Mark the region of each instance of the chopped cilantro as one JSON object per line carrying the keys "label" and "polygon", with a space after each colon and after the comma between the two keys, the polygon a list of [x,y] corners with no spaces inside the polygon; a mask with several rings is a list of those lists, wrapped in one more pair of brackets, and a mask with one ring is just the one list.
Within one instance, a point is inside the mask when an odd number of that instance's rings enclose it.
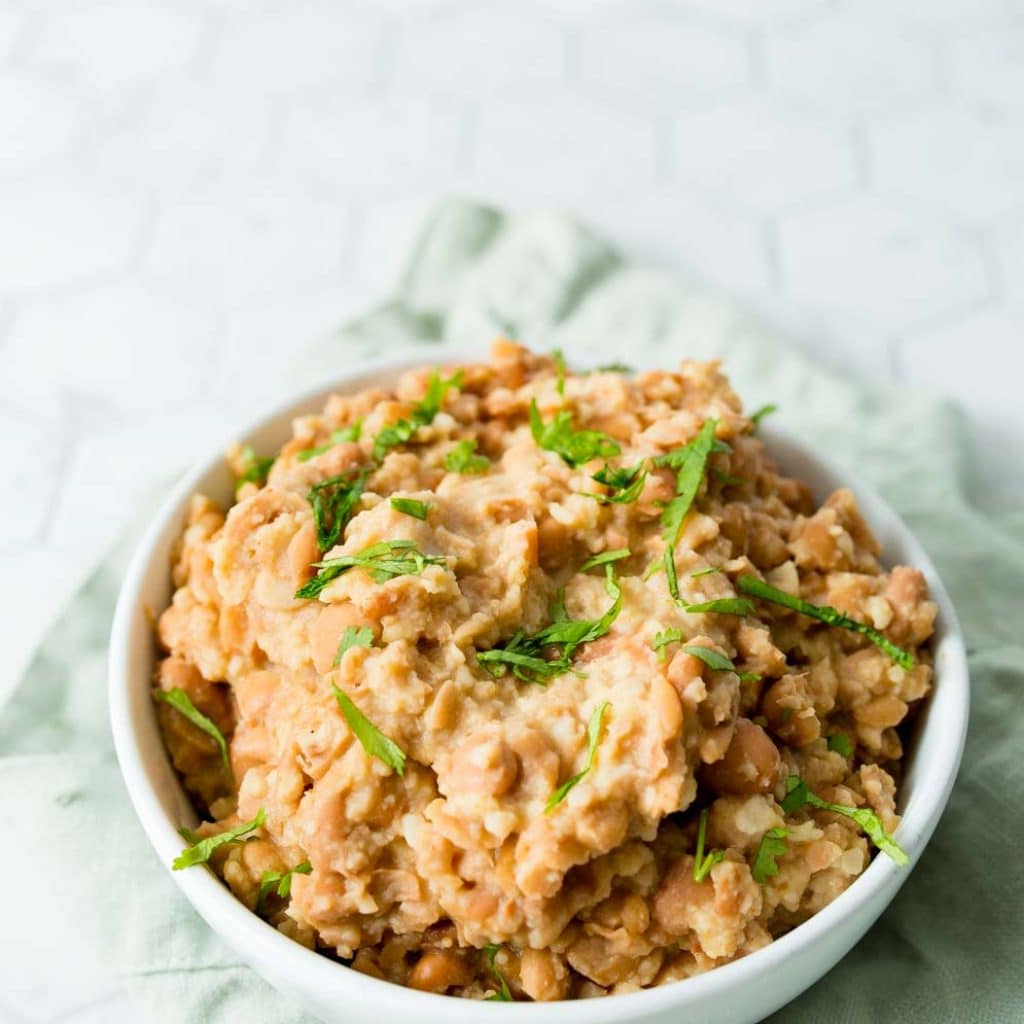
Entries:
{"label": "chopped cilantro", "polygon": [[344,654],[353,647],[360,647],[369,648],[373,646],[373,631],[368,625],[357,628],[353,626],[347,626],[343,632],[333,664],[338,667]]}
{"label": "chopped cilantro", "polygon": [[251,837],[251,833],[262,827],[265,819],[264,809],[260,808],[253,820],[241,824],[216,835],[200,838],[189,832],[183,831],[190,844],[172,863],[172,870],[181,870],[195,865],[207,863],[214,852],[223,846],[237,843]]}
{"label": "chopped cilantro", "polygon": [[545,806],[545,813],[550,813],[583,778],[592,770],[595,760],[604,716],[610,705],[606,700],[598,705],[591,714],[587,729],[588,746],[586,762],[583,769],[556,788],[549,798]]}
{"label": "chopped cilantro", "polygon": [[428,565],[447,565],[445,557],[427,555],[419,551],[413,540],[397,539],[382,542],[369,546],[357,554],[342,556],[315,563],[320,572],[296,591],[296,598],[315,599],[329,583],[352,568],[359,567],[365,568],[375,582],[382,583],[403,575],[420,575]]}
{"label": "chopped cilantro", "polygon": [[743,681],[754,681],[761,678],[759,674],[753,673],[740,672],[729,658],[710,648],[698,645],[685,645],[681,650],[697,658],[713,670],[735,672]]}
{"label": "chopped cilantro", "polygon": [[780,827],[773,827],[764,833],[757,849],[751,871],[754,881],[763,886],[770,877],[775,877],[779,870],[776,858],[785,854],[789,848],[785,838],[788,834],[787,829]]}
{"label": "chopped cilantro", "polygon": [[721,568],[713,566],[709,566],[704,568],[694,571],[689,574],[691,578],[700,578],[709,575],[722,572]]}
{"label": "chopped cilantro", "polygon": [[335,685],[333,690],[336,700],[349,727],[367,754],[378,759],[393,770],[398,776],[402,776],[405,770],[406,754],[396,743],[381,732],[371,723],[348,696]]}
{"label": "chopped cilantro", "polygon": [[607,462],[604,467],[592,476],[595,481],[605,485],[611,493],[603,494],[584,492],[603,504],[628,504],[637,500],[644,486],[648,474],[642,460],[634,466],[613,468]]}
{"label": "chopped cilantro", "polygon": [[580,573],[601,565],[612,563],[630,557],[631,551],[627,548],[621,548],[602,552],[586,560],[579,568]]}
{"label": "chopped cilantro", "polygon": [[574,430],[572,414],[567,408],[559,410],[552,421],[546,424],[542,420],[535,398],[530,404],[530,419],[531,431],[538,447],[557,453],[569,466],[576,468],[597,458],[607,459],[620,454],[620,445],[605,433],[593,430]]}
{"label": "chopped cilantro", "polygon": [[750,415],[749,418],[754,426],[756,427],[764,417],[776,412],[779,407],[775,404],[770,403],[762,406]]}
{"label": "chopped cilantro", "polygon": [[242,471],[236,482],[236,488],[247,482],[255,484],[260,487],[265,485],[270,470],[276,460],[274,457],[258,457],[251,446],[247,445],[242,448],[241,457]]}
{"label": "chopped cilantro", "polygon": [[306,861],[287,871],[264,871],[261,878],[256,907],[256,913],[261,914],[267,898],[273,890],[281,899],[287,899],[290,895],[292,879],[295,874],[309,875],[312,869],[310,863]]}
{"label": "chopped cilantro", "polygon": [[893,643],[880,632],[839,612],[833,607],[816,605],[778,589],[751,575],[745,575],[738,579],[737,586],[740,591],[753,597],[785,607],[822,622],[864,635],[873,643],[891,657],[898,665],[907,670],[914,669],[915,661],[911,654]]}
{"label": "chopped cilantro", "polygon": [[710,851],[705,855],[706,830],[709,811],[706,807],[700,813],[697,844],[694,863],[694,880],[699,883],[703,882],[715,865],[723,860],[725,855],[723,850]]}
{"label": "chopped cilantro", "polygon": [[[615,578],[613,564],[605,564],[605,588],[613,603],[601,618],[596,620],[572,620],[564,617],[564,609],[557,610],[554,621],[533,635],[517,632],[504,646],[476,653],[477,662],[498,679],[510,667],[515,677],[525,682],[545,685],[548,680],[569,670],[573,656],[580,645],[606,635],[621,609],[622,592]],[[555,657],[548,658],[544,656],[546,648],[561,648]]]}
{"label": "chopped cilantro", "polygon": [[780,805],[787,815],[807,805],[842,815],[851,819],[861,828],[878,849],[885,853],[900,866],[906,865],[909,861],[907,854],[887,833],[878,815],[868,808],[857,808],[829,802],[819,798],[798,776],[792,775],[787,778],[787,793]]}
{"label": "chopped cilantro", "polygon": [[391,448],[409,441],[418,429],[431,423],[443,406],[444,398],[449,389],[461,387],[463,375],[461,371],[455,373],[452,377],[444,379],[436,371],[431,375],[424,397],[415,406],[409,416],[382,428],[375,439],[373,452],[375,460],[381,460]]}
{"label": "chopped cilantro", "polygon": [[744,616],[751,614],[754,608],[753,603],[745,598],[719,598],[700,603],[684,605],[684,609],[689,613],[696,614],[708,613]]}
{"label": "chopped cilantro", "polygon": [[364,468],[329,477],[310,487],[307,497],[312,509],[317,538],[318,548],[321,552],[327,551],[338,543],[361,498],[368,470]]}
{"label": "chopped cilantro", "polygon": [[680,642],[683,638],[682,629],[671,627],[656,633],[651,642],[651,648],[657,652],[659,661],[664,661],[666,657],[665,647],[674,642]]}
{"label": "chopped cilantro", "polygon": [[296,454],[298,461],[307,461],[324,453],[340,443],[358,441],[361,435],[361,418],[350,426],[332,431],[329,442],[325,444],[300,450]]}
{"label": "chopped cilantro", "polygon": [[842,732],[838,732],[828,737],[827,745],[829,750],[839,753],[843,757],[848,759],[853,756],[855,749],[854,743],[846,733]]}
{"label": "chopped cilantro", "polygon": [[178,686],[167,691],[161,690],[154,691],[154,698],[169,705],[181,714],[190,722],[214,740],[220,752],[224,764],[230,771],[230,762],[227,742],[223,734],[214,722],[196,708],[187,693]]}
{"label": "chopped cilantro", "polygon": [[472,474],[484,472],[490,466],[490,459],[481,454],[476,454],[477,441],[469,439],[458,442],[447,454],[444,461],[445,468],[449,471],[465,474]]}
{"label": "chopped cilantro", "polygon": [[566,363],[561,349],[554,349],[552,354],[556,367],[556,388],[558,395],[564,399],[565,389]]}
{"label": "chopped cilantro", "polygon": [[506,979],[496,964],[496,957],[501,949],[501,945],[492,943],[483,947],[489,970],[499,985],[499,991],[492,993],[487,997],[487,1001],[513,1001],[511,993]]}
{"label": "chopped cilantro", "polygon": [[676,495],[665,507],[662,514],[662,523],[666,545],[675,548],[685,518],[691,507],[704,476],[708,458],[712,452],[732,450],[726,444],[715,439],[717,420],[709,417],[704,423],[698,435],[690,442],[654,459],[655,466],[675,468],[677,474]]}
{"label": "chopped cilantro", "polygon": [[401,513],[409,515],[420,520],[426,520],[429,511],[432,506],[432,502],[425,502],[410,498],[396,497],[390,498],[390,504],[392,508]]}

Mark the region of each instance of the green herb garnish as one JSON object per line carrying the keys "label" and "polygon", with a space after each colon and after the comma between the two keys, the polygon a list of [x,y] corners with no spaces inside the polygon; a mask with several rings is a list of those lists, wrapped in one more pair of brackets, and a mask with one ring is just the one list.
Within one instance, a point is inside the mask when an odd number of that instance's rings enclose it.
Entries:
{"label": "green herb garnish", "polygon": [[485,1001],[513,1001],[509,987],[503,974],[496,964],[496,956],[501,949],[501,945],[492,943],[483,947],[489,970],[499,984],[499,991],[488,995]]}
{"label": "green herb garnish", "polygon": [[857,808],[825,801],[819,797],[797,776],[792,775],[787,778],[787,793],[780,805],[787,815],[807,805],[842,815],[851,819],[861,828],[878,849],[885,853],[901,867],[909,862],[908,854],[887,833],[879,817],[874,811],[867,808]]}
{"label": "green herb garnish", "polygon": [[449,378],[444,379],[435,371],[430,378],[425,395],[413,409],[410,416],[382,428],[375,439],[373,453],[376,460],[380,461],[392,447],[408,442],[419,428],[430,424],[442,407],[448,389],[461,387],[463,376],[462,371],[458,371]]}
{"label": "green herb garnish", "polygon": [[176,687],[166,691],[162,690],[154,690],[154,698],[169,705],[181,714],[190,722],[215,741],[220,752],[224,764],[230,771],[230,761],[227,741],[222,733],[213,721],[196,708],[188,695],[183,689]]}
{"label": "green herb garnish", "polygon": [[778,405],[770,403],[764,405],[759,408],[749,416],[750,422],[756,427],[764,417],[778,411]]}
{"label": "green herb garnish", "polygon": [[333,664],[335,666],[339,665],[344,654],[353,647],[360,647],[369,648],[373,646],[373,631],[368,625],[357,628],[353,626],[347,626],[343,632]]}
{"label": "green herb garnish", "polygon": [[709,575],[722,572],[722,568],[710,566],[692,572],[689,574],[691,578],[700,578]]}
{"label": "green herb garnish", "polygon": [[651,648],[657,652],[659,661],[665,661],[666,655],[665,649],[670,643],[682,641],[683,637],[682,629],[671,627],[663,631],[657,632],[654,636],[651,642]]}
{"label": "green herb garnish", "polygon": [[779,870],[776,858],[785,854],[789,848],[785,838],[788,834],[787,829],[780,827],[774,827],[764,833],[757,849],[751,871],[754,881],[763,886],[770,877],[775,877]]}
{"label": "green herb garnish", "polygon": [[710,668],[717,671],[727,671],[735,673],[744,681],[755,681],[761,678],[760,674],[741,672],[737,669],[731,659],[710,648],[698,645],[681,646],[681,650],[697,658]]}
{"label": "green herb garnish", "polygon": [[855,749],[854,743],[846,733],[838,732],[828,737],[827,744],[829,750],[836,752],[847,759],[853,756]]}
{"label": "green herb garnish", "polygon": [[605,372],[627,374],[632,374],[636,370],[631,366],[621,362],[614,362],[598,366],[591,372]]}
{"label": "green herb garnish", "polygon": [[270,470],[276,460],[274,457],[257,457],[252,446],[246,445],[242,450],[241,455],[242,471],[236,482],[236,489],[246,482],[253,483],[260,487],[265,485]]}
{"label": "green herb garnish", "polygon": [[266,871],[262,873],[256,908],[256,913],[261,915],[266,899],[272,891],[276,891],[277,896],[286,900],[290,895],[292,879],[295,874],[309,875],[312,869],[310,863],[306,861],[287,871]]}
{"label": "green herb garnish", "polygon": [[393,741],[378,730],[365,716],[345,693],[336,686],[333,686],[334,695],[345,719],[349,727],[367,754],[378,759],[390,768],[400,777],[404,774],[406,758],[405,752]]}
{"label": "green herb garnish", "polygon": [[184,834],[191,844],[172,863],[172,870],[181,870],[195,865],[207,863],[214,852],[221,847],[243,841],[263,825],[265,818],[264,808],[260,808],[254,819],[218,834],[200,839],[193,833],[183,830]]}
{"label": "green herb garnish", "polygon": [[361,435],[361,418],[349,426],[332,431],[329,442],[319,446],[302,449],[295,454],[298,461],[307,461],[324,453],[340,443],[358,441]]}
{"label": "green herb garnish", "polygon": [[708,417],[696,438],[681,447],[655,458],[655,465],[676,469],[676,496],[666,504],[662,514],[662,525],[666,545],[670,548],[675,548],[684,520],[692,505],[704,476],[709,455],[716,451],[730,451],[729,446],[715,440],[716,420]]}
{"label": "green herb garnish", "polygon": [[307,495],[312,510],[319,551],[325,552],[337,544],[361,499],[366,478],[370,470],[364,468],[332,476],[312,486]]}
{"label": "green herb garnish", "polygon": [[566,364],[562,350],[556,348],[551,354],[556,366],[556,391],[564,400],[565,388]]}
{"label": "green herb garnish", "polygon": [[429,511],[432,506],[432,502],[426,502],[408,498],[398,497],[391,497],[390,504],[392,508],[401,513],[409,515],[421,521],[426,520]]}
{"label": "green herb garnish", "polygon": [[628,548],[621,548],[602,552],[586,560],[579,568],[579,572],[584,572],[590,569],[598,566],[615,562],[630,557],[631,553]]}
{"label": "green herb garnish", "polygon": [[697,846],[695,854],[694,867],[694,880],[699,883],[704,882],[714,865],[722,861],[725,855],[724,850],[717,850],[704,853],[706,836],[706,832],[709,810],[706,808],[701,811],[699,820]]}
{"label": "green herb garnish", "polygon": [[746,575],[740,577],[737,582],[738,589],[746,594],[790,609],[827,624],[849,630],[863,635],[892,658],[898,665],[907,670],[914,669],[915,661],[911,654],[893,643],[880,632],[839,612],[834,607],[816,605],[778,589],[753,576]]}
{"label": "green herb garnish", "polygon": [[610,705],[606,700],[596,707],[592,713],[587,728],[588,747],[585,765],[581,771],[564,782],[551,794],[545,806],[545,813],[550,813],[553,808],[563,801],[570,790],[576,786],[592,769],[595,761],[604,716]]}
{"label": "green herb garnish", "polygon": [[530,418],[531,432],[538,447],[557,453],[569,466],[576,468],[596,458],[608,459],[619,454],[621,450],[619,445],[605,433],[593,430],[574,431],[572,413],[565,409],[560,409],[548,425],[543,422],[535,398],[530,404]]}
{"label": "green herb garnish", "polygon": [[592,475],[593,479],[609,488],[611,494],[585,493],[603,504],[617,503],[628,504],[637,500],[644,486],[648,474],[642,461],[633,466],[614,468],[607,464],[600,470]]}
{"label": "green herb garnish", "polygon": [[428,565],[447,566],[445,557],[427,555],[420,551],[413,540],[397,539],[380,542],[370,546],[358,553],[325,560],[314,564],[321,572],[296,591],[296,598],[315,599],[329,583],[352,568],[363,567],[375,582],[382,583],[403,575],[420,575]]}
{"label": "green herb garnish", "polygon": [[684,605],[685,612],[695,614],[710,613],[743,616],[751,614],[754,609],[753,603],[745,598],[719,598],[700,603]]}
{"label": "green herb garnish", "polygon": [[476,454],[477,440],[466,439],[458,442],[447,454],[444,461],[445,468],[449,471],[465,474],[472,474],[484,472],[490,465],[490,459],[481,454]]}
{"label": "green herb garnish", "polygon": [[[605,564],[605,590],[614,602],[599,620],[572,620],[564,617],[564,609],[556,605],[555,621],[534,634],[516,633],[504,646],[477,653],[477,661],[496,678],[500,678],[508,668],[522,681],[545,686],[548,680],[569,670],[573,656],[580,645],[606,635],[622,607],[622,592],[615,578],[613,565]],[[560,649],[552,659],[544,656],[547,648]]]}

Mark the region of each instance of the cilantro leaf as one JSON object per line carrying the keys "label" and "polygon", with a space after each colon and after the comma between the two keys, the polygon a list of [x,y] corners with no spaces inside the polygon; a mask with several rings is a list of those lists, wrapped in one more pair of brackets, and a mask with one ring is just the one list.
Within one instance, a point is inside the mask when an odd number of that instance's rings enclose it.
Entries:
{"label": "cilantro leaf", "polygon": [[[546,681],[569,670],[574,653],[581,644],[595,640],[607,634],[622,607],[622,592],[615,578],[613,564],[605,564],[605,588],[613,603],[601,618],[596,620],[572,620],[564,617],[564,610],[557,606],[553,622],[531,636],[518,631],[504,646],[476,653],[477,662],[498,679],[510,666],[515,677],[525,682],[546,686]],[[554,658],[544,658],[545,648],[561,648]]]}
{"label": "cilantro leaf", "polygon": [[375,438],[373,453],[376,460],[381,461],[388,451],[395,446],[408,442],[419,428],[430,424],[442,408],[445,396],[449,389],[461,387],[463,376],[462,371],[458,371],[449,378],[442,379],[436,370],[430,377],[425,395],[414,407],[409,417],[401,419],[383,428]]}
{"label": "cilantro leaf", "polygon": [[378,759],[393,770],[398,776],[402,776],[405,770],[406,754],[397,744],[378,730],[363,714],[349,697],[335,685],[333,688],[334,696],[349,727],[367,754]]}
{"label": "cilantro leaf", "polygon": [[688,613],[697,614],[708,613],[744,616],[751,614],[754,609],[753,603],[745,598],[719,598],[696,604],[685,604],[684,608]]}
{"label": "cilantro leaf", "polygon": [[329,442],[322,445],[303,449],[296,453],[297,460],[305,462],[324,453],[340,443],[358,441],[361,435],[362,419],[357,419],[352,425],[332,431]]}
{"label": "cilantro leaf", "polygon": [[465,474],[472,474],[484,472],[490,465],[490,459],[481,454],[476,454],[477,440],[466,439],[458,442],[447,454],[444,461],[445,468],[449,471]]}
{"label": "cilantro leaf", "polygon": [[792,775],[787,778],[787,793],[781,804],[783,811],[789,814],[807,805],[842,815],[851,819],[859,826],[878,849],[885,853],[898,865],[903,866],[909,862],[909,857],[896,841],[888,835],[878,815],[868,808],[856,808],[826,801],[817,796],[798,776]]}
{"label": "cilantro leaf", "polygon": [[307,495],[312,510],[319,551],[325,552],[337,544],[361,499],[366,478],[370,470],[350,471],[329,477],[312,486]]}
{"label": "cilantro leaf", "polygon": [[778,411],[778,405],[770,403],[762,406],[750,415],[749,418],[754,426],[756,427],[764,417]]}
{"label": "cilantro leaf", "polygon": [[397,539],[385,541],[372,545],[353,555],[346,555],[314,563],[320,572],[296,591],[295,598],[315,599],[329,583],[352,568],[363,567],[375,582],[382,583],[403,575],[420,575],[428,565],[447,566],[445,557],[427,555],[420,551],[413,540]]}
{"label": "cilantro leaf", "polygon": [[642,459],[636,466],[613,468],[607,462],[601,470],[591,475],[593,479],[609,488],[611,494],[585,493],[602,504],[628,504],[636,501],[642,491],[648,475]]}
{"label": "cilantro leaf", "polygon": [[264,871],[261,878],[256,907],[256,913],[261,914],[264,908],[266,899],[273,890],[280,898],[287,899],[290,895],[292,879],[295,874],[309,875],[312,869],[310,863],[306,861],[287,871]]}
{"label": "cilantro leaf", "polygon": [[333,664],[335,666],[339,665],[344,654],[353,647],[360,647],[369,648],[373,646],[373,632],[369,626],[358,627],[348,626],[343,632]]}
{"label": "cilantro leaf", "polygon": [[843,757],[848,759],[853,756],[855,750],[855,746],[853,742],[847,734],[843,732],[838,732],[828,737],[827,744],[829,750],[839,753]]}
{"label": "cilantro leaf", "polygon": [[426,519],[430,509],[432,507],[432,503],[409,498],[399,497],[392,497],[390,500],[391,507],[397,511],[411,516],[422,521]]}
{"label": "cilantro leaf", "polygon": [[665,661],[666,655],[665,649],[670,643],[682,641],[683,637],[682,629],[671,627],[663,631],[657,632],[654,636],[651,642],[651,648],[657,652],[659,661]]}
{"label": "cilantro leaf", "polygon": [[703,882],[708,876],[712,868],[724,859],[725,854],[723,850],[711,851],[704,855],[707,823],[709,811],[706,807],[700,813],[697,844],[694,862],[694,880],[698,883]]}
{"label": "cilantro leaf", "polygon": [[552,358],[554,359],[556,367],[556,388],[558,395],[564,399],[565,389],[566,363],[561,349],[556,348],[552,353]]}
{"label": "cilantro leaf", "polygon": [[704,423],[697,437],[681,447],[655,458],[655,465],[662,467],[667,466],[677,470],[676,495],[665,507],[662,514],[662,524],[666,546],[673,549],[677,542],[685,518],[691,507],[704,476],[708,457],[714,451],[723,449],[722,443],[715,440],[716,420],[708,417]]}
{"label": "cilantro leaf", "polygon": [[630,557],[631,553],[628,547],[602,552],[586,560],[579,568],[579,572],[584,572],[594,567],[615,562]]}
{"label": "cilantro leaf", "polygon": [[636,370],[631,366],[622,362],[613,362],[598,366],[591,372],[602,372],[626,374],[632,374]]}
{"label": "cilantro leaf", "polygon": [[760,674],[740,672],[731,659],[710,648],[698,645],[685,645],[681,650],[697,658],[713,670],[735,672],[743,681],[761,679]]}
{"label": "cilantro leaf", "polygon": [[491,943],[483,947],[489,970],[499,984],[499,991],[489,995],[486,1001],[513,1001],[509,987],[503,974],[496,964],[496,957],[502,947],[498,944]]}
{"label": "cilantro leaf", "polygon": [[154,690],[154,698],[172,707],[193,724],[216,742],[225,766],[230,772],[230,762],[227,742],[223,734],[214,722],[196,708],[187,693],[178,686],[169,690]]}
{"label": "cilantro leaf", "polygon": [[737,580],[737,588],[744,593],[762,600],[782,606],[824,623],[864,635],[874,644],[891,657],[898,665],[907,670],[914,669],[915,661],[911,654],[893,643],[880,632],[839,612],[834,607],[816,605],[778,589],[751,575],[744,575]]}
{"label": "cilantro leaf", "polygon": [[241,453],[242,471],[236,482],[236,489],[244,483],[251,482],[260,487],[265,485],[269,472],[276,460],[274,457],[258,457],[251,446],[245,445]]}
{"label": "cilantro leaf", "polygon": [[709,575],[722,572],[721,568],[713,566],[709,566],[704,568],[694,571],[689,574],[691,578],[700,578]]}
{"label": "cilantro leaf", "polygon": [[619,445],[605,433],[594,430],[574,430],[572,413],[565,409],[560,409],[548,425],[543,422],[535,398],[530,404],[530,418],[531,432],[538,447],[557,453],[570,467],[576,468],[596,458],[610,458],[619,454],[621,450]]}
{"label": "cilantro leaf", "polygon": [[260,808],[253,820],[241,824],[218,834],[200,839],[192,833],[185,833],[191,845],[185,849],[172,863],[172,870],[181,870],[195,865],[207,863],[214,852],[221,847],[243,841],[263,825],[265,818],[265,809]]}
{"label": "cilantro leaf", "polygon": [[558,804],[562,802],[570,790],[576,786],[592,769],[596,758],[597,747],[600,739],[603,720],[610,704],[606,701],[598,705],[591,714],[587,729],[588,746],[586,762],[583,769],[556,788],[549,798],[545,806],[545,813],[550,813]]}
{"label": "cilantro leaf", "polygon": [[785,854],[788,850],[786,839],[788,833],[787,829],[780,827],[773,827],[764,833],[757,849],[751,871],[754,881],[763,886],[770,877],[775,877],[779,870],[776,858]]}

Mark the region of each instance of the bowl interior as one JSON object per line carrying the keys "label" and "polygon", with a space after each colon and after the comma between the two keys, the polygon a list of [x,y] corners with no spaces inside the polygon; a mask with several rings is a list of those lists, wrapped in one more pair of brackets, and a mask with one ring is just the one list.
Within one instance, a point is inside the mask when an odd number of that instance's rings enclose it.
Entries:
{"label": "bowl interior", "polygon": [[[429,360],[423,351],[364,367],[359,373],[286,402],[269,415],[231,438],[177,485],[141,543],[126,578],[111,639],[111,717],[118,755],[133,804],[164,865],[180,851],[179,825],[195,825],[195,814],[164,750],[149,692],[156,652],[152,621],[169,602],[171,590],[169,567],[173,549],[184,525],[190,496],[198,491],[228,505],[234,483],[220,453],[229,441],[242,440],[262,454],[276,449],[290,437],[292,418],[320,410],[327,395],[391,383],[398,372]],[[917,721],[901,792],[902,823],[897,836],[914,861],[921,852],[945,804],[956,773],[966,729],[968,683],[962,638],[950,600],[929,558],[898,516],[872,489],[780,429],[764,423],[760,430],[769,450],[784,471],[807,481],[819,500],[840,485],[852,487],[866,519],[882,544],[886,564],[905,563],[922,568],[940,609],[934,647],[937,685],[925,713]],[[411,991],[361,976],[291,942],[249,912],[209,871],[184,871],[173,876],[202,915],[223,935],[230,928],[239,935],[236,947],[252,961],[270,960],[351,998],[355,991],[388,990],[377,997],[393,1011],[410,1013],[410,1019],[469,1022],[479,1018],[479,1005]],[[806,923],[754,955],[678,984],[605,1000],[552,1004],[535,1011],[530,1021],[589,1022],[624,1020],[645,1004],[683,1006],[701,991],[777,963],[807,947],[830,926],[840,926],[844,913],[887,888],[889,899],[902,880],[895,865],[880,855],[846,892]],[[487,1004],[487,1014],[521,1013],[524,1005]],[[478,355],[445,352],[445,362],[470,361]]]}

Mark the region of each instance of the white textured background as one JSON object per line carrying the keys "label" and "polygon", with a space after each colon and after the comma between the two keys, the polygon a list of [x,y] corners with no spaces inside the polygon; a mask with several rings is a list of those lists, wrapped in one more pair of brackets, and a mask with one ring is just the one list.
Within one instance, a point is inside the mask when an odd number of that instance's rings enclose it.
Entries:
{"label": "white textured background", "polygon": [[1024,3],[1019,0],[697,0],[686,2],[347,0],[343,2],[0,0],[0,455],[7,471],[0,545],[2,684],[17,672],[56,605],[132,514],[137,497],[274,392],[289,351],[373,300],[386,288],[429,204],[441,193],[466,192],[513,205],[558,205],[581,213],[633,253],[737,296],[843,370],[956,396],[973,422],[983,477],[1010,502],[1024,495],[1021,328],[1024,324]]}

